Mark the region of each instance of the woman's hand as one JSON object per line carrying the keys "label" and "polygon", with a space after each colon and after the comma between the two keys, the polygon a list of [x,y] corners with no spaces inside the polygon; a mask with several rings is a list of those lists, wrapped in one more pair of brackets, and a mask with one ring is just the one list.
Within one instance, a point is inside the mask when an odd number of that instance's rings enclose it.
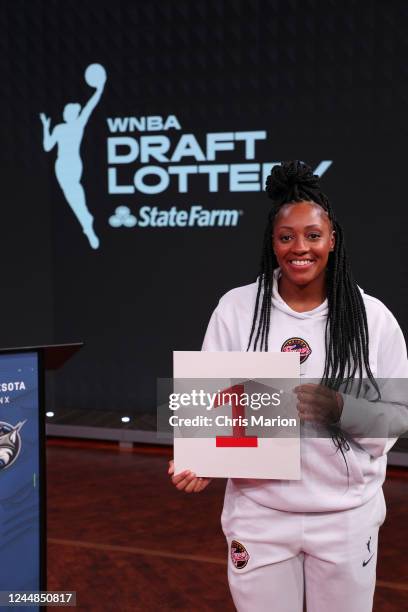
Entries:
{"label": "woman's hand", "polygon": [[294,391],[298,399],[297,408],[301,421],[312,421],[324,425],[331,425],[339,421],[343,410],[343,399],[341,394],[323,385],[309,383],[297,386]]}
{"label": "woman's hand", "polygon": [[45,128],[49,128],[51,119],[44,114],[45,113],[40,113],[40,116],[39,114],[42,123]]}
{"label": "woman's hand", "polygon": [[212,479],[208,478],[196,477],[196,475],[187,469],[179,474],[174,475],[174,461],[170,459],[169,464],[168,474],[171,475],[171,480],[178,490],[183,491],[187,493],[196,493],[200,492],[206,488]]}

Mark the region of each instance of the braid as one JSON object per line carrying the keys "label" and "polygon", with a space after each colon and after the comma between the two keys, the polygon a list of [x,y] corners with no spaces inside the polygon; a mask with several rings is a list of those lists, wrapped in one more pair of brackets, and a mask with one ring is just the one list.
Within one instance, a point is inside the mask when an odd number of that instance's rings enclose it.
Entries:
{"label": "braid", "polygon": [[[267,351],[270,326],[273,279],[273,270],[279,266],[272,245],[272,236],[275,217],[284,204],[294,202],[311,201],[321,206],[327,213],[336,235],[334,252],[330,254],[327,269],[327,289],[328,311],[325,335],[325,346],[326,352],[324,370],[321,383],[337,391],[346,378],[346,392],[352,384],[351,380],[358,373],[358,381],[357,397],[361,391],[363,372],[365,370],[379,397],[380,393],[369,364],[369,336],[366,312],[361,293],[353,277],[345,248],[343,231],[336,219],[328,197],[320,190],[319,177],[313,174],[311,168],[302,162],[294,161],[274,166],[266,182],[266,192],[273,202],[273,207],[269,214],[265,230],[254,313],[247,350],[257,350],[259,344],[259,351]],[[344,457],[343,449],[348,450],[347,440],[338,428],[332,427],[333,441]]]}

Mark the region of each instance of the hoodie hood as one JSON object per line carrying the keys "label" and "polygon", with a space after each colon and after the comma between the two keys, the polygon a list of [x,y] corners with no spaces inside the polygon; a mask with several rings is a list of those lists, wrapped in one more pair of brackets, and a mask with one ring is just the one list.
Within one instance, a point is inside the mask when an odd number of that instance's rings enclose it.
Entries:
{"label": "hoodie hood", "polygon": [[278,290],[278,281],[281,275],[281,270],[278,268],[274,270],[273,275],[272,302],[273,307],[297,319],[308,319],[322,317],[326,317],[328,313],[328,302],[327,297],[324,302],[312,310],[303,312],[298,312],[292,309],[281,297]]}

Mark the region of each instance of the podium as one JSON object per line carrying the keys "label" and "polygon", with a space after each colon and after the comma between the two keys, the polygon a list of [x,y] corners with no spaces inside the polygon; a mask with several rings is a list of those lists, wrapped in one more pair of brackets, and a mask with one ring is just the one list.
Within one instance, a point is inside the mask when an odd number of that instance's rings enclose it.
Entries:
{"label": "podium", "polygon": [[45,422],[45,371],[59,369],[84,343],[67,344],[0,349],[0,568],[0,591],[35,591],[46,590],[46,501]]}

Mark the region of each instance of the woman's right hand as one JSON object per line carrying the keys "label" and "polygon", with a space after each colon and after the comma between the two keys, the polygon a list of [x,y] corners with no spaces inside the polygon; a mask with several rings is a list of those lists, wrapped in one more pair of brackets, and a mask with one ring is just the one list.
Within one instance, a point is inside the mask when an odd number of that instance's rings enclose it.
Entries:
{"label": "woman's right hand", "polygon": [[49,127],[50,125],[50,118],[45,115],[44,113],[40,113],[40,115],[39,115],[44,127]]}
{"label": "woman's right hand", "polygon": [[196,493],[200,492],[206,488],[211,481],[211,478],[196,477],[196,475],[189,470],[186,470],[176,475],[174,473],[174,461],[170,459],[169,464],[168,474],[171,475],[171,480],[178,490],[183,491],[187,493]]}

